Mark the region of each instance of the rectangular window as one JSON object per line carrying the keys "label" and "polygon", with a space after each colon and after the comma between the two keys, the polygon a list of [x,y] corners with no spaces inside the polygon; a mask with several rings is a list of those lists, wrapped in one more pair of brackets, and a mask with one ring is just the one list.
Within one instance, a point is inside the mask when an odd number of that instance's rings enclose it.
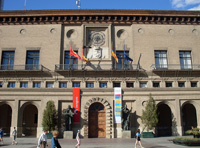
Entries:
{"label": "rectangular window", "polygon": [[28,88],[28,82],[20,82],[20,88]]}
{"label": "rectangular window", "polygon": [[178,87],[185,87],[185,82],[178,82]]}
{"label": "rectangular window", "polygon": [[107,88],[107,82],[100,82],[100,88]]}
{"label": "rectangular window", "polygon": [[86,82],[86,88],[94,88],[94,83],[92,82]]}
{"label": "rectangular window", "polygon": [[27,51],[26,64],[26,70],[39,70],[39,51]]}
{"label": "rectangular window", "polygon": [[[64,69],[66,70],[73,69],[78,69],[78,59],[76,57],[72,56],[70,56],[70,51],[65,51],[64,65]],[[78,52],[77,51],[73,51],[76,52],[78,55]]]}
{"label": "rectangular window", "polygon": [[[116,51],[116,55],[118,59],[118,63],[116,63],[116,69],[119,70],[129,69],[129,64],[128,59],[127,61],[124,57],[124,51]],[[125,53],[128,57],[129,55],[129,51],[125,51]]]}
{"label": "rectangular window", "polygon": [[172,87],[172,82],[166,82],[165,85],[166,83],[166,87]]}
{"label": "rectangular window", "polygon": [[15,82],[8,82],[8,88],[14,88],[15,86]]}
{"label": "rectangular window", "polygon": [[126,87],[129,88],[133,88],[134,87],[134,83],[132,82],[126,82]]}
{"label": "rectangular window", "polygon": [[167,51],[154,51],[155,59],[155,66],[157,69],[168,68],[167,61]]}
{"label": "rectangular window", "polygon": [[191,51],[179,51],[180,63],[181,70],[182,69],[192,69],[192,64],[191,55]]}
{"label": "rectangular window", "polygon": [[113,82],[113,88],[118,87],[120,87],[120,82]]}
{"label": "rectangular window", "polygon": [[0,88],[4,87],[3,86],[3,82],[0,82]]}
{"label": "rectangular window", "polygon": [[40,84],[42,83],[38,82],[33,82],[33,88],[40,88]]}
{"label": "rectangular window", "polygon": [[73,87],[76,88],[80,87],[80,82],[73,82]]}
{"label": "rectangular window", "polygon": [[53,88],[54,87],[54,83],[52,82],[46,82],[46,88]]}
{"label": "rectangular window", "polygon": [[153,82],[153,87],[160,87],[160,82]]}
{"label": "rectangular window", "polygon": [[197,82],[191,82],[191,87],[198,87],[197,84]]}
{"label": "rectangular window", "polygon": [[13,70],[14,66],[14,58],[15,52],[13,51],[3,51],[2,54],[1,69],[4,70]]}
{"label": "rectangular window", "polygon": [[147,82],[140,82],[140,88],[147,88]]}
{"label": "rectangular window", "polygon": [[67,82],[59,82],[59,88],[67,88]]}

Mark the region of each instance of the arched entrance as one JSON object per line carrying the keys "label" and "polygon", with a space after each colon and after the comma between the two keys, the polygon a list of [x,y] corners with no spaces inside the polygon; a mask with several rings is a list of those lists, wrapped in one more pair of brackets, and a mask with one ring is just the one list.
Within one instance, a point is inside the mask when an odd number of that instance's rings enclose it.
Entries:
{"label": "arched entrance", "polygon": [[193,127],[191,126],[196,127],[197,127],[197,123],[196,110],[194,106],[195,105],[193,105],[189,103],[188,103],[184,105],[182,109],[182,119],[183,123],[182,123],[184,131],[184,132],[191,129]]}
{"label": "arched entrance", "polygon": [[11,124],[12,111],[11,107],[9,105],[5,104],[1,105],[0,106],[0,126],[3,130],[7,137],[8,135],[9,137]]}
{"label": "arched entrance", "polygon": [[105,107],[100,103],[93,103],[89,108],[89,138],[93,138],[104,137],[106,136],[106,124],[105,120],[106,122],[105,111]]}
{"label": "arched entrance", "polygon": [[35,105],[30,104],[26,106],[23,111],[22,127],[22,132],[24,135],[25,136],[36,137],[37,132],[35,131],[37,131],[38,117],[38,111]]}
{"label": "arched entrance", "polygon": [[169,106],[165,104],[162,104],[158,105],[157,111],[158,113],[158,118],[159,120],[157,126],[157,136],[171,136],[172,134],[172,115],[171,110]]}

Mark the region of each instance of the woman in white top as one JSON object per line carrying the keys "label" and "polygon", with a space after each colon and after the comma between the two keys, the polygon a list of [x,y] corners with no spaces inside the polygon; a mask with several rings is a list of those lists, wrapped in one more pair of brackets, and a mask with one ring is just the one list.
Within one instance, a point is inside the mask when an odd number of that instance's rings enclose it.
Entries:
{"label": "woman in white top", "polygon": [[12,133],[13,139],[12,144],[17,144],[16,138],[17,136],[17,131],[15,127],[14,128],[14,129]]}

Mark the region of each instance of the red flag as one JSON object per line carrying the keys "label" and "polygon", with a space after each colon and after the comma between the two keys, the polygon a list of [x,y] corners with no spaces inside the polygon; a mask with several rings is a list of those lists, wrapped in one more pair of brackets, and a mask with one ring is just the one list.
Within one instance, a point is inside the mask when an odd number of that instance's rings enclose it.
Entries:
{"label": "red flag", "polygon": [[70,45],[70,56],[73,56],[79,59],[80,61],[81,59],[81,57],[75,52],[73,50]]}

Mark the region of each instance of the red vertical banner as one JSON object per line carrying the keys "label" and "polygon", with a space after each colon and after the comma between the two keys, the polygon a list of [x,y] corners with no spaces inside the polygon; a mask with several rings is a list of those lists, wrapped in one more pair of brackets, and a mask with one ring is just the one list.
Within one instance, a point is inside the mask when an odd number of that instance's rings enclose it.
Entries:
{"label": "red vertical banner", "polygon": [[73,122],[75,123],[79,123],[80,121],[80,88],[73,88],[73,113],[74,111]]}

